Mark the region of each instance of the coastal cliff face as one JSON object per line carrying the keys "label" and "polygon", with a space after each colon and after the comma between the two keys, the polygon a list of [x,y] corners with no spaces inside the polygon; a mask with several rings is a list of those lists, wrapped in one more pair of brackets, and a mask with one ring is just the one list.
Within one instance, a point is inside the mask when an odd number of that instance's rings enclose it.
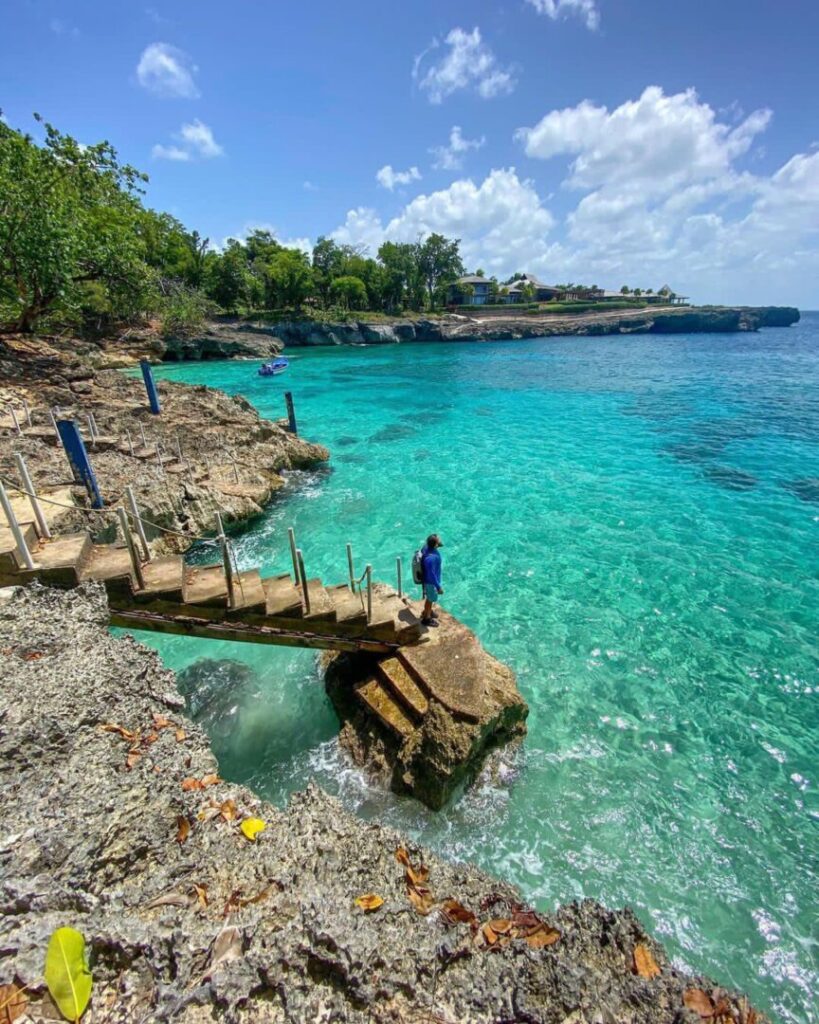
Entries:
{"label": "coastal cliff face", "polygon": [[[0,592],[0,639],[4,684],[0,693],[0,947],[0,984],[26,985],[27,1021],[59,1018],[41,977],[49,937],[57,927],[70,926],[85,935],[94,985],[85,1024],[172,1021],[184,1024],[336,1021],[342,1024],[400,1024],[411,1021],[554,1024],[696,1024],[707,1018],[726,1024],[763,1024],[744,998],[677,969],[629,910],[611,911],[590,900],[534,915],[516,890],[469,865],[447,863],[388,828],[347,815],[338,802],[313,787],[280,810],[243,787],[221,779],[206,736],[187,716],[173,676],[154,654],[130,638],[114,639],[108,632],[104,589],[97,583],[67,593],[40,587]],[[267,825],[253,842],[244,837],[239,823],[252,816]],[[384,902],[369,912],[356,903],[364,895]]]}
{"label": "coastal cliff face", "polygon": [[791,307],[651,307],[642,310],[605,312],[581,315],[548,315],[532,316],[493,314],[481,314],[478,309],[468,314],[453,314],[434,319],[397,320],[381,324],[358,321],[339,323],[302,320],[280,321],[255,326],[254,331],[266,331],[289,347],[328,345],[365,345],[416,342],[506,340],[567,335],[617,335],[756,331],[762,327],[791,325],[799,320],[799,311]]}

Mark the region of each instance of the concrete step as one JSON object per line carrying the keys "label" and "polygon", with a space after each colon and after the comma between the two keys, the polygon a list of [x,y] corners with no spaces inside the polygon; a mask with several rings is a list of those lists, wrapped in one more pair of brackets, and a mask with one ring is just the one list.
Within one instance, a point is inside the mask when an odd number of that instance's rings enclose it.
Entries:
{"label": "concrete step", "polygon": [[184,604],[198,605],[227,608],[227,586],[223,565],[202,567],[188,567],[185,572],[183,588]]}
{"label": "concrete step", "polygon": [[420,718],[427,714],[429,704],[426,693],[409,673],[403,663],[395,657],[385,659],[377,664],[377,675],[397,700],[411,713]]}
{"label": "concrete step", "polygon": [[[0,572],[7,573],[14,573],[23,566],[22,560],[17,552],[16,545],[10,529],[2,528],[0,532]],[[30,551],[36,548],[38,543],[38,537],[33,521],[19,522],[22,534]]]}
{"label": "concrete step", "polygon": [[352,593],[347,584],[341,584],[327,589],[336,611],[337,621],[349,624],[366,624],[366,612],[360,594]]}
{"label": "concrete step", "polygon": [[133,596],[138,601],[162,600],[169,602],[182,603],[184,599],[183,593],[185,568],[183,557],[173,555],[154,559],[149,562],[143,564],[144,589],[135,591]]}
{"label": "concrete step", "polygon": [[234,603],[229,610],[230,614],[251,611],[264,614],[266,606],[266,593],[258,570],[253,570],[240,572],[234,586]]}
{"label": "concrete step", "polygon": [[268,616],[288,618],[301,618],[303,614],[301,595],[288,573],[277,577],[263,579],[262,584],[266,597],[266,612]]}
{"label": "concrete step", "polygon": [[20,574],[26,578],[39,578],[46,582],[58,585],[74,586],[80,582],[80,573],[92,546],[89,534],[84,532],[73,534],[66,534],[41,543],[32,553],[37,568],[31,571],[27,570]]}
{"label": "concrete step", "polygon": [[[304,615],[305,620],[316,620],[333,622],[337,620],[337,615],[334,603],[328,592],[318,578],[307,580],[307,592],[310,604],[310,612]],[[301,594],[301,587],[297,588]]]}
{"label": "concrete step", "polygon": [[127,548],[104,544],[92,546],[78,574],[80,581],[91,580],[97,580],[104,581],[119,578],[130,579],[132,572],[132,564]]}
{"label": "concrete step", "polygon": [[362,702],[380,721],[403,739],[409,737],[415,730],[413,723],[379,680],[373,678],[366,681],[355,688],[356,695]]}

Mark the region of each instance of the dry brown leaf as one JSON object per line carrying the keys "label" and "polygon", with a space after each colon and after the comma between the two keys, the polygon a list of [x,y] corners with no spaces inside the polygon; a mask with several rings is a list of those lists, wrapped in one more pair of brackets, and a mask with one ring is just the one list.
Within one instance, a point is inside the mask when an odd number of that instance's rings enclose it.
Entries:
{"label": "dry brown leaf", "polygon": [[518,909],[513,912],[512,923],[514,929],[518,937],[525,937],[538,931],[543,927],[545,922],[535,911],[526,909]]}
{"label": "dry brown leaf", "polygon": [[23,654],[21,659],[28,662],[38,660],[44,657],[44,652],[40,651],[31,651]]}
{"label": "dry brown leaf", "polygon": [[208,904],[207,890],[208,890],[207,885],[200,885],[196,883],[193,883],[193,888],[195,891],[198,902],[203,909],[207,908]]}
{"label": "dry brown leaf", "polygon": [[633,956],[633,969],[636,974],[643,978],[650,979],[660,974],[661,970],[649,948],[644,944],[640,943],[635,946]]}
{"label": "dry brown leaf", "polygon": [[701,989],[692,988],[685,991],[683,997],[683,1001],[686,1008],[698,1013],[701,1018],[711,1018],[714,1014],[714,1005],[709,995]]}
{"label": "dry brown leaf", "polygon": [[213,943],[209,975],[219,965],[228,961],[241,958],[243,954],[242,932],[235,926],[226,926],[217,935]]}
{"label": "dry brown leaf", "polygon": [[410,860],[408,852],[405,848],[399,847],[395,853],[396,860],[400,863],[405,866],[410,866]]}
{"label": "dry brown leaf", "polygon": [[191,901],[191,897],[181,894],[172,892],[158,897],[146,904],[146,909],[153,909],[162,906],[177,906],[186,907],[190,905]]}
{"label": "dry brown leaf", "polygon": [[132,770],[142,755],[140,751],[136,750],[130,750],[126,759],[126,770]]}
{"label": "dry brown leaf", "polygon": [[423,865],[416,869],[411,864],[407,864],[405,873],[407,884],[411,886],[422,886],[429,880],[429,868]]}
{"label": "dry brown leaf", "polygon": [[561,934],[558,930],[545,925],[542,925],[539,929],[523,937],[529,947],[534,949],[546,947],[560,940]]}
{"label": "dry brown leaf", "polygon": [[497,919],[493,919],[488,924],[497,935],[504,935],[510,933],[512,926],[512,922],[508,919],[501,918]]}
{"label": "dry brown leaf", "polygon": [[442,911],[446,919],[453,924],[457,922],[470,924],[471,925],[477,922],[476,915],[465,907],[458,901],[454,899],[449,899],[444,901]]}
{"label": "dry brown leaf", "polygon": [[209,787],[217,784],[223,780],[216,774],[210,774],[203,777],[201,781],[201,788],[205,789]]}
{"label": "dry brown leaf", "polygon": [[210,803],[197,813],[197,819],[203,823],[211,820],[217,817],[220,812],[220,805],[212,801]]}
{"label": "dry brown leaf", "polygon": [[430,913],[434,902],[431,892],[427,887],[422,886],[420,887],[409,887],[407,894],[409,900],[417,912],[424,916]]}
{"label": "dry brown leaf", "polygon": [[109,732],[113,732],[118,734],[129,742],[134,743],[137,739],[137,734],[115,723],[107,723],[101,726],[102,731]]}
{"label": "dry brown leaf", "polygon": [[23,988],[14,984],[0,985],[0,1024],[11,1024],[26,1012],[28,1002],[28,998]]}
{"label": "dry brown leaf", "polygon": [[384,900],[381,896],[374,894],[365,894],[355,899],[355,905],[366,912],[375,911],[384,904]]}
{"label": "dry brown leaf", "polygon": [[153,731],[145,737],[143,741],[143,745],[150,745],[157,741],[160,735],[157,732]]}
{"label": "dry brown leaf", "polygon": [[184,730],[180,728],[177,728],[175,734],[176,742],[179,743],[184,742],[186,738],[186,734]]}
{"label": "dry brown leaf", "polygon": [[481,933],[486,944],[491,946],[497,942],[498,936],[489,923],[485,923],[481,929]]}
{"label": "dry brown leaf", "polygon": [[155,728],[160,729],[172,726],[173,723],[165,716],[154,712],[152,716]]}
{"label": "dry brown leaf", "polygon": [[182,791],[191,791],[204,789],[203,783],[198,779],[191,777],[186,777],[181,784]]}
{"label": "dry brown leaf", "polygon": [[179,815],[177,819],[177,824],[178,828],[176,840],[180,845],[184,844],[190,834],[191,828],[189,820],[184,816]]}
{"label": "dry brown leaf", "polygon": [[235,802],[231,799],[226,799],[218,808],[219,813],[226,822],[229,822],[235,819],[237,815],[237,808]]}

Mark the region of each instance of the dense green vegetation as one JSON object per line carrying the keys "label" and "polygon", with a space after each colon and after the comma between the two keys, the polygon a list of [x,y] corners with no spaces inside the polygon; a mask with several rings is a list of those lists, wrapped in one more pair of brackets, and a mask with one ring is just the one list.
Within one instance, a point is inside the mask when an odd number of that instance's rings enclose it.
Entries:
{"label": "dense green vegetation", "polygon": [[[170,215],[146,208],[142,200],[147,176],[120,161],[109,142],[85,147],[35,116],[44,136],[41,143],[0,121],[0,329],[23,331],[69,329],[99,336],[129,324],[152,321],[165,333],[183,335],[199,328],[207,317],[222,312],[256,317],[263,311],[328,319],[380,315],[417,315],[443,307],[449,287],[464,271],[458,241],[435,233],[412,243],[385,241],[373,258],[360,249],[320,236],[311,253],[281,245],[269,231],[255,230],[244,240],[230,239],[221,251]],[[624,297],[623,302],[551,304],[543,310],[556,313],[623,308],[639,300]],[[527,284],[519,304],[509,305],[509,312],[537,312],[533,289]],[[502,304],[508,288],[493,278],[488,279],[491,304]],[[473,286],[461,285],[461,299],[468,299]]]}
{"label": "dense green vegetation", "polygon": [[457,241],[435,234],[414,243],[384,242],[374,259],[354,247],[320,237],[311,254],[283,246],[267,231],[257,230],[244,240],[230,240],[221,252],[170,215],[147,209],[141,200],[147,176],[120,161],[108,142],[86,147],[37,118],[45,134],[42,144],[0,121],[0,323],[7,329],[26,331],[63,327],[102,333],[134,320],[156,318],[167,334],[195,330],[208,315],[220,311],[246,314],[262,309],[348,314],[351,310],[396,313],[436,308],[444,301],[447,284],[464,272]]}

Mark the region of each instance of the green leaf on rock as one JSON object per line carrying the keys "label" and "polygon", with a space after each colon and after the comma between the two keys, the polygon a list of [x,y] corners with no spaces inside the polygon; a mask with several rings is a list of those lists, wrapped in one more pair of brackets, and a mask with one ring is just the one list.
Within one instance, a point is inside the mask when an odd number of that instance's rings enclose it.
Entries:
{"label": "green leaf on rock", "polygon": [[50,993],[64,1017],[72,1021],[79,1021],[86,1009],[91,996],[92,984],[92,976],[87,965],[85,941],[81,933],[70,927],[64,927],[56,930],[51,937],[46,956],[44,976]]}

